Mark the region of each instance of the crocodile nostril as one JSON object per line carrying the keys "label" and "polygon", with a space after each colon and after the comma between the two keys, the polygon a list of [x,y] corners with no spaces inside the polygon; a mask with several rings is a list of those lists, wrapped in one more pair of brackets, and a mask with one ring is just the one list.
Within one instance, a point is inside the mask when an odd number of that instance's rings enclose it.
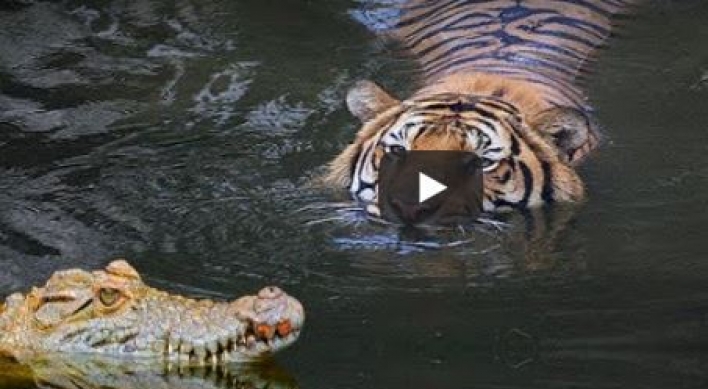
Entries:
{"label": "crocodile nostril", "polygon": [[273,286],[269,286],[260,290],[259,294],[258,292],[258,297],[261,298],[266,299],[270,299],[279,298],[283,293],[281,289],[277,287]]}

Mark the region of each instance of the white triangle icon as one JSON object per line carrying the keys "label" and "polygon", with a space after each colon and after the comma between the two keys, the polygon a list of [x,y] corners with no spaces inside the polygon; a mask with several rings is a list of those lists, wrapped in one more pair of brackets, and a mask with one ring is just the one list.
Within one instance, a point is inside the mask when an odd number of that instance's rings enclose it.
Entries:
{"label": "white triangle icon", "polygon": [[419,204],[425,201],[443,191],[447,189],[447,187],[439,182],[424,174],[419,172]]}

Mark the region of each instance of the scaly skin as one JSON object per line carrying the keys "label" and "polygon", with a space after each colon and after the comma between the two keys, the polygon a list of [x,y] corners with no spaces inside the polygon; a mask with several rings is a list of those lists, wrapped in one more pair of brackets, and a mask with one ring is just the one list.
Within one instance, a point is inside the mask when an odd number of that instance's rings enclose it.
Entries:
{"label": "scaly skin", "polygon": [[8,297],[5,304],[0,306],[0,353],[17,357],[46,352],[71,353],[98,353],[118,356],[156,358],[181,365],[197,365],[256,360],[269,355],[292,344],[299,336],[304,320],[304,312],[300,303],[276,287],[266,287],[255,296],[244,296],[232,302],[216,302],[209,300],[195,300],[157,290],[145,285],[136,270],[122,259],[110,263],[105,270],[89,272],[77,269],[55,272],[43,288],[34,288],[26,296],[16,293]]}

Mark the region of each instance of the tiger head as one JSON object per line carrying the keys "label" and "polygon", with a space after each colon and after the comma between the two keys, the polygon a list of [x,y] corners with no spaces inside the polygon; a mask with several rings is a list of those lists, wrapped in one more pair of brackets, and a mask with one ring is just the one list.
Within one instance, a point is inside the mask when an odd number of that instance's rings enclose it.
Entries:
{"label": "tiger head", "polygon": [[[382,201],[396,201],[396,199],[379,199],[379,170],[382,158],[403,155],[410,150],[464,151],[474,153],[481,161],[483,189],[481,202],[472,195],[469,200],[481,203],[481,207],[470,206],[463,201],[456,204],[446,204],[420,212],[416,209],[404,209],[398,204],[392,208],[399,210],[396,220],[411,224],[447,224],[446,217],[454,215],[456,221],[462,213],[473,219],[482,211],[489,212],[534,207],[553,202],[574,202],[584,198],[584,185],[573,167],[596,141],[591,121],[578,109],[562,107],[539,109],[537,103],[532,114],[524,112],[524,100],[513,96],[505,99],[504,93],[475,94],[449,88],[425,88],[408,100],[398,101],[371,81],[362,81],[352,88],[347,95],[348,109],[364,123],[354,141],[330,163],[325,182],[331,186],[347,187],[354,198],[365,205],[367,213],[374,216],[381,216]],[[408,202],[408,207],[416,207],[417,203]]]}

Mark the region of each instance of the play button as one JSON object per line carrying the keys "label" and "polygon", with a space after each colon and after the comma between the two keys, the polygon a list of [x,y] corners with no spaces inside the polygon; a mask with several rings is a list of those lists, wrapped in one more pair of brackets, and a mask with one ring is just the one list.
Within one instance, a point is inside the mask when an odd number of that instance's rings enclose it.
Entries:
{"label": "play button", "polygon": [[419,173],[419,191],[418,189],[419,196],[418,203],[422,203],[434,196],[446,190],[447,186],[439,182],[423,173]]}
{"label": "play button", "polygon": [[378,205],[383,219],[409,225],[424,224],[454,224],[471,220],[478,216],[482,210],[483,180],[481,160],[475,153],[460,151],[444,151],[412,150],[401,153],[387,153],[382,157],[378,178]]}

